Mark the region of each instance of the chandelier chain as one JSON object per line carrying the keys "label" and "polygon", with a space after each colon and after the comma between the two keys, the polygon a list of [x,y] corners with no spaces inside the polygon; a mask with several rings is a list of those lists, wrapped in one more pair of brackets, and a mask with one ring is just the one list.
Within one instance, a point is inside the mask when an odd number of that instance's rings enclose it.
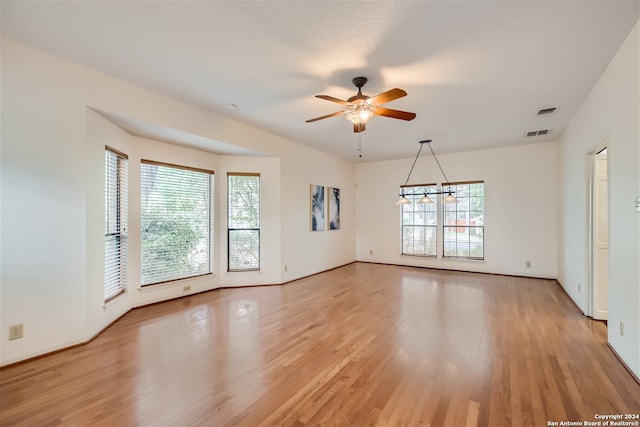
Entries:
{"label": "chandelier chain", "polygon": [[[444,177],[447,184],[449,183],[449,181],[440,164],[430,144],[431,142],[432,141],[428,140],[425,142],[427,143],[434,158],[441,172]],[[422,149],[422,145],[421,143],[421,147]]]}
{"label": "chandelier chain", "polygon": [[403,186],[406,186],[409,181],[411,175],[417,161],[420,155],[423,145],[421,142],[420,147],[420,148],[418,152],[411,168],[408,175],[406,180]]}

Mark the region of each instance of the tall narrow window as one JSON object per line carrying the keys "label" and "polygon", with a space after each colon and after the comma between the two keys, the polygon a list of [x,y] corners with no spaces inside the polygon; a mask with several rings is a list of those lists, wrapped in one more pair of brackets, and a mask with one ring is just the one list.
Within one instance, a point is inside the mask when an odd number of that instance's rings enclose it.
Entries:
{"label": "tall narrow window", "polygon": [[104,300],[109,301],[126,291],[127,237],[128,228],[127,221],[127,208],[128,160],[126,155],[106,146],[105,153],[105,267]]}
{"label": "tall narrow window", "polygon": [[260,270],[260,175],[248,173],[228,173],[228,271]]}
{"label": "tall narrow window", "polygon": [[402,205],[402,254],[407,255],[436,256],[437,226],[437,212],[435,196],[434,197],[433,203],[419,203],[425,193],[436,191],[435,184],[428,184],[424,185],[403,187],[406,193],[419,195],[406,196],[410,203]]}
{"label": "tall narrow window", "polygon": [[444,243],[443,256],[473,259],[484,259],[484,182],[468,182],[460,183],[443,184],[444,189],[451,187],[459,203],[443,203],[443,213],[444,219],[443,223]]}
{"label": "tall narrow window", "polygon": [[211,240],[213,172],[205,170],[141,160],[141,282],[142,286],[202,275],[211,273]]}

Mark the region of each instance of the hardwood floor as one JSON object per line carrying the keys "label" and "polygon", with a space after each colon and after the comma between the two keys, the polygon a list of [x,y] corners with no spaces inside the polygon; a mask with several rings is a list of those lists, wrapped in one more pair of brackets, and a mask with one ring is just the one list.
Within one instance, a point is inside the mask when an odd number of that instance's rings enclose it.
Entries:
{"label": "hardwood floor", "polygon": [[596,414],[640,414],[640,387],[606,346],[606,326],[579,313],[555,281],[357,263],[281,286],[218,290],[133,310],[89,344],[0,370],[1,426],[120,425],[302,426],[307,425],[380,426],[548,426],[548,422],[596,420]]}

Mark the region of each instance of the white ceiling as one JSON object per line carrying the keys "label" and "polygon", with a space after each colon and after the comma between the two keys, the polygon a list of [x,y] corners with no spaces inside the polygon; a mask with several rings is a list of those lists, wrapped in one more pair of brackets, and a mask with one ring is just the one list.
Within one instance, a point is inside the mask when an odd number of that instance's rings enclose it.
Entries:
{"label": "white ceiling", "polygon": [[[1,1],[2,35],[151,89],[156,90],[340,157],[357,161],[357,141],[361,135],[364,161],[415,156],[418,140],[431,138],[436,152],[443,153],[556,140],[638,19],[640,1],[374,1],[228,1]],[[404,88],[409,95],[384,106],[417,113],[417,118],[410,122],[381,117],[372,117],[365,132],[354,135],[351,123],[341,116],[307,124],[304,120],[341,110],[342,106],[313,97],[319,93],[345,99],[357,93],[351,78],[362,75],[370,79],[362,92],[371,96],[395,87]],[[525,131],[552,128],[551,135],[524,139]],[[557,106],[556,114],[537,117],[538,109]],[[148,136],[173,130],[151,129],[152,124],[143,124]],[[180,129],[167,140],[180,141]],[[136,127],[135,118],[124,118],[128,122]]]}

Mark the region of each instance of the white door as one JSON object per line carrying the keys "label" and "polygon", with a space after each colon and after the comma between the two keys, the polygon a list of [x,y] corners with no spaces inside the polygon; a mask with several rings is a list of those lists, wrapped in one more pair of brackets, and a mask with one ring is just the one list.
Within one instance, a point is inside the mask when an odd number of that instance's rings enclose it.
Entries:
{"label": "white door", "polygon": [[607,152],[606,148],[595,155],[593,193],[593,246],[592,262],[593,270],[593,284],[592,288],[593,294],[593,318],[596,319],[606,320],[608,316],[608,200],[607,167]]}

